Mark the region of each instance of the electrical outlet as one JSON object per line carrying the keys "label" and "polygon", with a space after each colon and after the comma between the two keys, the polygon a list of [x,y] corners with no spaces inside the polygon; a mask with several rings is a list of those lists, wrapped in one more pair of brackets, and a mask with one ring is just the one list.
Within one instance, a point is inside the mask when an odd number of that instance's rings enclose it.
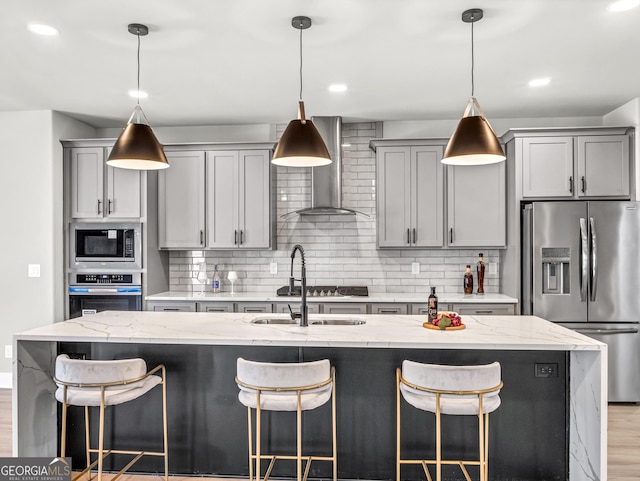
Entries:
{"label": "electrical outlet", "polygon": [[535,363],[535,377],[540,377],[545,378],[554,377],[554,378],[558,377],[558,363]]}
{"label": "electrical outlet", "polygon": [[417,262],[413,262],[411,266],[411,270],[412,274],[419,274],[420,272],[420,264]]}
{"label": "electrical outlet", "polygon": [[488,274],[491,275],[497,275],[497,263],[493,262],[490,262],[489,265],[489,269]]}
{"label": "electrical outlet", "polygon": [[277,274],[277,263],[273,262],[271,262],[270,265],[270,274]]}
{"label": "electrical outlet", "polygon": [[5,345],[5,358],[12,359],[13,355],[12,350],[12,345]]}

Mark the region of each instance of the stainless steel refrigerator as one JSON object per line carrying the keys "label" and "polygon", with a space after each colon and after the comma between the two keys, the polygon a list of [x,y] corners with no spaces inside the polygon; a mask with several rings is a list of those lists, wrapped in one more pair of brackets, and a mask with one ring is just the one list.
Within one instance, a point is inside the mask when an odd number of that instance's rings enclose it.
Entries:
{"label": "stainless steel refrigerator", "polygon": [[609,402],[640,402],[640,203],[620,201],[572,201],[568,202],[537,202],[523,206],[522,223],[522,314],[532,314],[563,325],[608,344],[609,378]]}

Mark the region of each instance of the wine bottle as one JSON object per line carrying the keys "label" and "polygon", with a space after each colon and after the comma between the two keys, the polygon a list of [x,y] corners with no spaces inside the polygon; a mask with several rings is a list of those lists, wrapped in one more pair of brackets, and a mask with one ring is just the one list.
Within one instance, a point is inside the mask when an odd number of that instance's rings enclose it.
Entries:
{"label": "wine bottle", "polygon": [[438,306],[438,298],[435,292],[436,287],[431,287],[431,293],[428,298],[428,322],[431,323],[437,318]]}
{"label": "wine bottle", "polygon": [[483,253],[479,253],[479,259],[477,263],[477,271],[478,283],[477,294],[484,294],[484,284],[485,268],[485,264],[483,260]]}

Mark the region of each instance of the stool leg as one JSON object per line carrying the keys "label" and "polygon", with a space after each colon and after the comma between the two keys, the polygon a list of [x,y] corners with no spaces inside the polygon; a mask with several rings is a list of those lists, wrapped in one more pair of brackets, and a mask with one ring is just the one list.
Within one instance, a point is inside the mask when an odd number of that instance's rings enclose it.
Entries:
{"label": "stool leg", "polygon": [[99,430],[98,467],[98,481],[102,481],[103,458],[104,442],[104,425],[105,403],[105,389],[104,385],[101,389],[100,419]]}
{"label": "stool leg", "polygon": [[489,415],[487,412],[485,415],[485,432],[484,447],[485,451],[484,458],[484,481],[488,481],[488,450],[489,444],[488,446],[489,436]]}
{"label": "stool leg", "polygon": [[163,365],[162,372],[162,387],[163,409],[163,431],[164,453],[164,463],[165,473],[164,480],[168,481],[168,438],[167,405],[166,380],[166,371]]}
{"label": "stool leg", "polygon": [[482,394],[479,394],[479,408],[478,412],[479,434],[479,457],[480,461],[479,465],[480,469],[480,481],[486,481],[485,474],[485,438],[484,425],[483,402],[483,398]]}
{"label": "stool leg", "polygon": [[335,376],[335,371],[336,370],[332,369],[332,432],[333,454],[333,481],[337,481],[337,429],[336,406],[336,396],[335,389],[336,391]]}
{"label": "stool leg", "polygon": [[400,371],[398,368],[396,371],[396,422],[397,429],[396,444],[396,481],[401,481],[400,474],[400,460],[401,456],[400,449],[400,435],[401,431],[400,418],[401,420],[400,411]]}
{"label": "stool leg", "polygon": [[301,481],[302,467],[302,457],[301,434],[301,391],[297,391],[297,454],[296,458],[297,466],[297,481]]}
{"label": "stool leg", "polygon": [[253,481],[253,450],[252,427],[252,421],[251,408],[247,406],[248,420],[248,442],[249,464],[249,474],[250,476],[249,481]]}
{"label": "stool leg", "polygon": [[67,386],[64,386],[63,393],[62,419],[61,438],[61,457],[65,457],[66,449],[66,430],[67,408]]}
{"label": "stool leg", "polygon": [[256,419],[256,481],[260,481],[260,465],[261,445],[260,441],[261,437],[261,420],[260,397],[260,392],[261,391],[257,390],[257,396]]}
{"label": "stool leg", "polygon": [[[90,424],[89,413],[89,407],[85,405],[84,409],[85,423],[85,442],[86,458],[87,468],[91,465],[90,440],[90,427],[89,422]],[[87,469],[87,479],[90,480],[91,478],[91,469]]]}
{"label": "stool leg", "polygon": [[441,481],[441,423],[440,400],[440,393],[436,393],[436,480]]}

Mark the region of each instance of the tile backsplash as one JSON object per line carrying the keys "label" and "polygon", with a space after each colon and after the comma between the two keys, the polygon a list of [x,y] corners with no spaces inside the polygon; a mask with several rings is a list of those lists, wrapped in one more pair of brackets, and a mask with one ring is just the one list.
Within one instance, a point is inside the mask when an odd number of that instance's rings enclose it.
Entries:
{"label": "tile backsplash", "polygon": [[[485,293],[499,292],[499,251],[495,249],[396,249],[382,250],[376,248],[375,154],[369,147],[370,139],[380,135],[380,124],[370,123],[343,123],[343,207],[353,209],[367,215],[328,215],[314,216],[284,215],[298,209],[310,206],[310,169],[274,167],[276,198],[276,250],[174,251],[170,252],[170,291],[195,291],[210,290],[215,263],[219,266],[223,291],[230,291],[230,284],[226,278],[228,271],[235,270],[239,277],[234,286],[236,292],[261,292],[273,294],[277,288],[287,284],[291,266],[290,251],[295,244],[301,244],[305,251],[308,285],[367,285],[371,293],[390,293],[403,292],[428,294],[430,286],[436,286],[438,292],[462,293],[463,277],[466,265],[476,263],[479,252],[483,252],[487,268],[485,278]],[[201,269],[206,269],[208,283],[200,282],[197,277]],[[420,272],[412,275],[412,263],[420,263]],[[293,273],[299,278],[300,262],[296,259]],[[277,264],[277,274],[270,274],[271,263]],[[489,273],[490,263],[495,263],[496,273]],[[278,126],[278,136],[286,126]],[[474,266],[474,281],[477,286]]]}

